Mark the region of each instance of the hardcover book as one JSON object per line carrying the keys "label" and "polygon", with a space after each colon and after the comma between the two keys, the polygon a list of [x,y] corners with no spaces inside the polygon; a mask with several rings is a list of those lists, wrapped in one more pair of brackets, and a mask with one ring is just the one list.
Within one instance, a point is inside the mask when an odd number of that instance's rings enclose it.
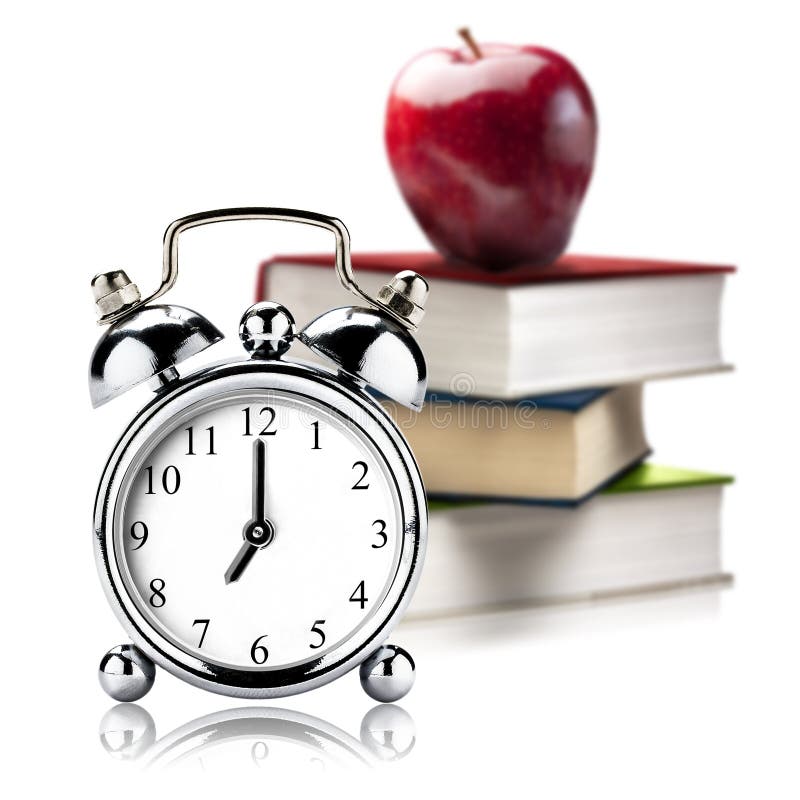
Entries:
{"label": "hardcover book", "polygon": [[514,402],[430,392],[421,413],[412,412],[397,404],[388,402],[384,404],[407,438],[418,461],[429,497],[470,496],[566,503],[578,503],[650,453],[643,424],[641,383],[608,389],[583,390],[537,397]]}
{"label": "hardcover book", "polygon": [[432,502],[425,569],[409,610],[410,617],[422,617],[582,600],[729,582],[731,577],[722,570],[720,550],[720,511],[724,486],[734,480],[728,476],[643,464],[631,470],[578,508],[568,508],[487,501]]}
{"label": "hardcover book", "polygon": [[[504,272],[486,272],[471,266],[449,264],[429,253],[354,253],[353,265],[362,288],[373,294],[391,274],[406,268],[420,272],[432,285],[426,316],[418,335],[429,368],[429,389],[505,399],[726,369],[720,343],[720,307],[726,276],[735,270],[730,266],[626,258],[568,255],[545,267],[520,267]],[[300,326],[333,305],[348,305],[351,297],[330,278],[331,255],[274,256],[261,265],[256,291],[257,299],[274,299],[288,306]]]}

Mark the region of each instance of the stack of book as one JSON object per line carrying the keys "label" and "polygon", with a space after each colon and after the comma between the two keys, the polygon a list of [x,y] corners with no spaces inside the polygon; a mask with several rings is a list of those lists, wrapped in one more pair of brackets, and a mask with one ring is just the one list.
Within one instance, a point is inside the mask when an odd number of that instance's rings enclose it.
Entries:
{"label": "stack of book", "polygon": [[[723,487],[731,477],[642,463],[651,454],[643,423],[642,388],[646,380],[726,370],[720,348],[720,311],[725,279],[734,267],[621,258],[565,256],[550,266],[495,273],[445,263],[432,253],[354,254],[353,264],[362,288],[374,293],[390,273],[412,268],[430,281],[431,293],[419,338],[430,372],[428,401],[420,415],[386,402],[417,456],[430,501],[430,528],[426,565],[409,613],[420,617],[526,604],[539,604],[720,583],[729,580],[720,563],[720,513]],[[349,304],[348,295],[331,279],[329,255],[278,256],[262,264],[257,287],[258,299],[275,298],[289,307],[300,326],[332,306]]]}

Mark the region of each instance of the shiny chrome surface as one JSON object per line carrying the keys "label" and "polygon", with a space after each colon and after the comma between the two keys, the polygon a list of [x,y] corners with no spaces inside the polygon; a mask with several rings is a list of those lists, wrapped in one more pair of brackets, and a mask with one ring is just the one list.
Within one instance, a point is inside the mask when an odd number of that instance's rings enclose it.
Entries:
{"label": "shiny chrome surface", "polygon": [[425,312],[424,306],[429,292],[429,286],[426,280],[413,271],[406,270],[399,273],[379,290],[377,300],[383,308],[390,311],[403,318],[411,329],[416,329],[421,322]]}
{"label": "shiny chrome surface", "polygon": [[363,689],[372,698],[384,703],[392,703],[404,697],[412,688],[415,678],[415,664],[409,653],[398,646],[389,644],[382,646],[363,662],[360,668],[360,678]]}
{"label": "shiny chrome surface", "polygon": [[323,228],[333,232],[335,239],[335,269],[338,278],[343,287],[372,306],[381,307],[400,324],[413,328],[415,324],[380,301],[370,297],[356,283],[350,259],[350,239],[348,230],[339,219],[315,212],[294,209],[263,207],[240,207],[200,212],[178,219],[169,225],[164,233],[161,283],[157,290],[135,304],[109,314],[100,321],[104,324],[114,322],[129,314],[133,308],[149,303],[162,295],[175,284],[178,274],[178,243],[180,233],[195,227],[225,221],[254,220],[270,220],[301,223]]}
{"label": "shiny chrome surface", "polygon": [[106,330],[94,349],[90,362],[89,385],[92,406],[97,407],[165,371],[167,377],[175,378],[174,369],[176,365],[222,339],[224,335],[203,316],[187,308],[171,305],[157,305],[139,308]]}
{"label": "shiny chrome surface", "polygon": [[289,311],[277,302],[265,301],[251,306],[242,317],[239,329],[239,335],[244,348],[253,358],[268,359],[278,358],[288,350],[296,334],[295,320]]}
{"label": "shiny chrome surface", "polygon": [[314,352],[334,362],[342,372],[376,389],[394,401],[416,410],[422,409],[427,382],[426,364],[418,344],[408,330],[380,311],[354,307],[343,307],[326,312],[310,323],[298,334],[298,338]]}
{"label": "shiny chrome surface", "polygon": [[98,675],[101,686],[110,697],[121,702],[130,702],[138,700],[147,694],[152,687],[155,679],[155,667],[153,661],[132,644],[124,644],[113,648],[104,656],[100,663]]}
{"label": "shiny chrome surface", "polygon": [[[239,697],[264,698],[291,695],[323,685],[360,664],[369,653],[374,653],[400,620],[419,579],[427,538],[427,508],[420,474],[407,443],[385,411],[361,388],[344,383],[332,372],[313,365],[294,362],[249,360],[214,365],[173,383],[170,392],[158,395],[138,416],[123,435],[110,456],[99,487],[95,509],[95,554],[103,588],[113,609],[134,644],[160,666],[193,685],[222,694]],[[123,573],[124,554],[119,547],[123,499],[136,468],[137,458],[174,418],[188,409],[232,393],[274,390],[309,396],[350,420],[364,431],[381,454],[393,478],[400,501],[404,535],[396,571],[391,586],[370,618],[347,639],[315,660],[266,671],[240,670],[208,661],[187,652],[149,623],[129,593]]]}
{"label": "shiny chrome surface", "polygon": [[[137,762],[146,769],[170,768],[180,765],[184,770],[194,765],[206,772],[205,754],[214,753],[211,769],[264,770],[272,774],[283,769],[299,770],[307,777],[309,768],[369,768],[377,765],[376,755],[380,760],[397,760],[387,757],[396,740],[399,759],[412,750],[407,746],[410,717],[400,709],[388,705],[371,709],[362,720],[360,732],[368,731],[369,740],[359,739],[327,720],[294,710],[268,706],[230,708],[193,719],[158,737],[156,723],[145,709],[135,704],[117,704],[105,714],[98,727],[102,748],[114,759],[129,762]],[[402,712],[403,717],[391,713],[376,715],[393,709]],[[396,732],[389,726],[398,721],[402,728]],[[383,738],[383,746],[375,739],[377,735]]]}
{"label": "shiny chrome surface", "polygon": [[[398,761],[411,753],[416,742],[416,728],[412,716],[398,705],[380,704],[373,707],[362,718],[358,738],[327,720],[293,710],[270,706],[230,708],[190,720],[159,737],[154,719],[146,709],[134,703],[120,703],[107,710],[99,724],[99,737],[103,751],[116,760],[140,763],[143,767],[156,769],[194,762],[204,770],[203,756],[212,750],[223,757],[214,764],[216,768],[258,769],[269,764],[270,772],[285,767],[305,772],[309,767],[308,755],[316,756],[316,767],[325,766],[322,760],[333,759],[330,765],[364,767],[373,767],[378,762]],[[242,751],[250,757],[242,761]]]}
{"label": "shiny chrome surface", "polygon": [[392,704],[380,703],[372,708],[363,718],[360,729],[360,740],[381,761],[397,761],[406,757],[413,749],[416,743],[416,727],[412,716],[402,707]]}
{"label": "shiny chrome surface", "polygon": [[124,313],[133,308],[140,302],[141,296],[138,288],[123,270],[116,270],[99,274],[94,277],[91,284],[97,312],[99,316],[98,324],[104,324],[117,315]]}
{"label": "shiny chrome surface", "polygon": [[109,709],[102,718],[99,725],[99,736],[102,747],[112,758],[123,761],[136,761],[150,751],[156,740],[156,731],[155,724],[150,714],[143,708],[133,702],[121,702]]}

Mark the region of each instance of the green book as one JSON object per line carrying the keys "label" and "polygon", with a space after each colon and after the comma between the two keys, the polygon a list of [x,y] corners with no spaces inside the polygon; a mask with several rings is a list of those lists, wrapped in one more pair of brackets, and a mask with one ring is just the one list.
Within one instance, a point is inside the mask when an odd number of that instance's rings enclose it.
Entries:
{"label": "green book", "polygon": [[601,490],[601,494],[608,494],[701,486],[730,484],[735,480],[732,476],[645,463],[637,466],[621,476]]}
{"label": "green book", "polygon": [[721,569],[720,520],[724,488],[734,480],[731,476],[642,463],[618,478],[578,506],[486,499],[432,500],[425,569],[409,610],[411,618],[474,612],[516,606],[537,605],[724,584],[732,578]]}
{"label": "green book", "polygon": [[[734,482],[734,476],[659,465],[648,463],[644,463],[636,466],[615,479],[592,496],[613,494],[729,484]],[[432,496],[429,500],[429,510],[433,512],[445,509],[500,502],[520,502],[527,505],[544,503],[539,498],[527,500],[514,499],[510,501],[506,498],[488,499],[483,498],[477,499],[468,497],[447,499]]]}

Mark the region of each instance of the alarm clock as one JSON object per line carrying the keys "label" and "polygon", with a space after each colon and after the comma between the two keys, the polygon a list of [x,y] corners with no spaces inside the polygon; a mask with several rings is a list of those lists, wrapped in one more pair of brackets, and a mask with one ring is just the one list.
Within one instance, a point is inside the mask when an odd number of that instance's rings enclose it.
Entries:
{"label": "alarm clock", "polygon": [[[407,651],[385,642],[405,610],[420,576],[427,536],[427,507],[419,469],[404,436],[376,399],[375,391],[415,411],[424,403],[427,367],[413,333],[423,316],[428,284],[417,273],[402,271],[372,298],[357,285],[351,265],[349,232],[339,219],[307,211],[259,207],[226,209],[194,214],[171,223],[164,234],[162,284],[145,299],[122,269],[98,275],[91,281],[101,325],[107,326],[91,357],[89,384],[92,404],[96,407],[147,381],[155,394],[130,423],[110,455],[99,484],[94,514],[94,546],[101,582],[111,605],[131,641],[109,650],[100,663],[100,685],[117,701],[139,700],[154,684],[155,664],[199,688],[240,698],[273,698],[316,688],[359,666],[362,685],[370,697],[387,703],[398,699],[412,687],[416,666]],[[154,304],[178,279],[178,236],[185,230],[212,222],[255,219],[304,223],[329,230],[335,237],[335,270],[340,282],[360,303],[327,311],[298,331],[290,311],[276,302],[259,302],[244,313],[239,328],[243,357],[215,363],[181,376],[178,365],[224,338],[203,315],[178,305]],[[324,366],[288,356],[296,338],[324,361]]]}

